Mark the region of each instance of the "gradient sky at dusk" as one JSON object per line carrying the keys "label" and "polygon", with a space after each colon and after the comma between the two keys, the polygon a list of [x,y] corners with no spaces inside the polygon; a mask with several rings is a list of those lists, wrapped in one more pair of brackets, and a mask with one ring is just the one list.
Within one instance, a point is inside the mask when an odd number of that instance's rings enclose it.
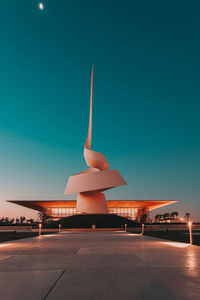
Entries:
{"label": "gradient sky at dusk", "polygon": [[83,148],[87,133],[89,109],[90,77],[92,64],[94,64],[94,89],[92,149],[103,153],[113,169],[118,169],[129,185],[106,191],[106,199],[179,200],[179,203],[154,212],[178,211],[182,214],[190,210],[193,219],[200,220],[200,141],[199,137],[200,125],[200,17],[200,1],[125,1],[49,0],[43,1],[45,10],[38,10],[38,1],[28,0],[0,0],[0,216],[36,216],[35,211],[8,204],[4,200],[53,199],[75,199],[76,195],[68,196],[63,193],[69,176],[83,170],[86,166],[83,156]]}

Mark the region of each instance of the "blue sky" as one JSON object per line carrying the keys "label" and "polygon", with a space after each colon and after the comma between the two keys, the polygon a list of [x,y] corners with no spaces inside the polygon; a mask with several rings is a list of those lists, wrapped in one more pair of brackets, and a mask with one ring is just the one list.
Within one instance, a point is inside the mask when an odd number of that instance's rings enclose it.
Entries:
{"label": "blue sky", "polygon": [[4,203],[8,199],[75,199],[76,195],[69,196],[63,195],[68,176],[84,169],[86,165],[83,156],[83,148],[87,133],[89,109],[90,74],[94,63],[94,96],[92,149],[103,153],[113,169],[118,169],[129,185],[105,192],[107,199],[160,199],[179,200],[178,204],[154,212],[178,211],[182,214],[187,211],[191,212],[193,219],[200,220],[199,152],[200,148],[199,133],[200,127],[199,110],[200,88],[199,84],[200,56],[200,42],[199,37],[200,23],[199,12],[200,6],[199,1],[133,1],[82,1],[50,0],[43,1],[45,10],[39,10],[37,1],[28,1],[2,0],[0,4],[0,115],[0,215],[18,216],[23,214],[27,216],[34,215],[33,211]]}

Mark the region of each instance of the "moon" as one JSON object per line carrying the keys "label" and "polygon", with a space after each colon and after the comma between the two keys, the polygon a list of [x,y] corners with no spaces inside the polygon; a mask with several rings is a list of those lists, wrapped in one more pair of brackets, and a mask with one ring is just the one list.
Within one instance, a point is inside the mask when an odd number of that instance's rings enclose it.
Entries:
{"label": "moon", "polygon": [[44,8],[44,4],[43,3],[39,3],[38,7],[39,7],[40,10],[43,10]]}

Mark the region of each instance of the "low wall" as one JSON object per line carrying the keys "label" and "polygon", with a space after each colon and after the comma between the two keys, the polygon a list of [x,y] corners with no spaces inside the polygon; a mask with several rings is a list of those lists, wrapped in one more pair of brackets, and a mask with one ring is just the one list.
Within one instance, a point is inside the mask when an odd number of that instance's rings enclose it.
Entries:
{"label": "low wall", "polygon": [[[96,231],[124,231],[124,228],[98,228],[94,229],[90,228],[61,228],[61,231]],[[27,231],[38,232],[39,230],[38,228],[34,228],[33,230],[32,226],[0,226],[0,231]],[[47,228],[42,228],[42,232],[57,232],[60,230],[57,228],[52,228],[45,229]]]}
{"label": "low wall", "polygon": [[[164,229],[173,230],[188,230],[188,225],[186,224],[161,224],[159,225],[145,225],[145,230],[166,230]],[[125,231],[125,228],[98,228],[94,229],[90,228],[61,228],[61,231],[109,231]],[[0,226],[0,231],[27,231],[38,232],[38,228],[33,230],[32,226]],[[58,232],[58,228],[48,229],[42,228],[43,233],[44,232]],[[193,224],[192,227],[193,230],[200,230],[200,225],[197,225]],[[139,228],[129,228],[128,226],[127,230],[130,231],[134,230],[135,231],[141,231],[141,227]]]}
{"label": "low wall", "polygon": [[61,231],[124,231],[124,227],[123,229],[121,228],[94,228],[96,229],[88,228],[79,228],[75,229],[77,228],[70,229],[72,228],[68,229],[66,228],[62,229],[61,227]]}
{"label": "low wall", "polygon": [[0,231],[5,231],[3,230],[7,231],[10,230],[8,231],[13,231],[26,230],[24,231],[30,230],[30,231],[32,230],[32,226],[0,226]]}
{"label": "low wall", "polygon": [[[186,224],[163,224],[165,223],[158,225],[145,225],[145,228],[151,230],[162,230],[166,229],[177,230],[188,230],[188,225]],[[193,230],[200,230],[200,226],[199,224],[197,225],[193,224],[192,227]]]}
{"label": "low wall", "polygon": [[[58,229],[44,229],[46,228],[43,229],[42,227],[41,231],[44,232],[58,232]],[[34,232],[38,232],[40,230],[38,229],[33,229],[30,231]]]}
{"label": "low wall", "polygon": [[[118,228],[98,228],[94,229],[90,228],[77,228],[73,229],[69,228],[69,229],[66,228],[62,229],[61,227],[61,231],[63,232],[76,231],[84,232],[82,231],[90,231],[88,232],[93,231],[125,231],[124,229]],[[60,230],[56,229],[48,229],[42,228],[42,232],[57,232]],[[32,232],[38,232],[38,229],[32,229]]]}

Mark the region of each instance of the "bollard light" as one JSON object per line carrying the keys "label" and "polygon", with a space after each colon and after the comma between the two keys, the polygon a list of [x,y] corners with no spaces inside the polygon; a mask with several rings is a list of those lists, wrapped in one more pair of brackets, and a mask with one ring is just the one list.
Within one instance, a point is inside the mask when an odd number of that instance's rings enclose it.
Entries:
{"label": "bollard light", "polygon": [[145,234],[144,233],[144,224],[142,224],[142,230],[141,235]]}
{"label": "bollard light", "polygon": [[38,230],[39,237],[41,235],[41,231],[42,225],[40,222],[39,227],[39,232]]}
{"label": "bollard light", "polygon": [[192,223],[190,220],[188,223],[189,229],[190,240],[190,244],[191,246],[193,242],[192,231]]}
{"label": "bollard light", "polygon": [[127,232],[127,224],[125,224],[125,232]]}
{"label": "bollard light", "polygon": [[61,230],[61,224],[59,224],[59,233]]}

